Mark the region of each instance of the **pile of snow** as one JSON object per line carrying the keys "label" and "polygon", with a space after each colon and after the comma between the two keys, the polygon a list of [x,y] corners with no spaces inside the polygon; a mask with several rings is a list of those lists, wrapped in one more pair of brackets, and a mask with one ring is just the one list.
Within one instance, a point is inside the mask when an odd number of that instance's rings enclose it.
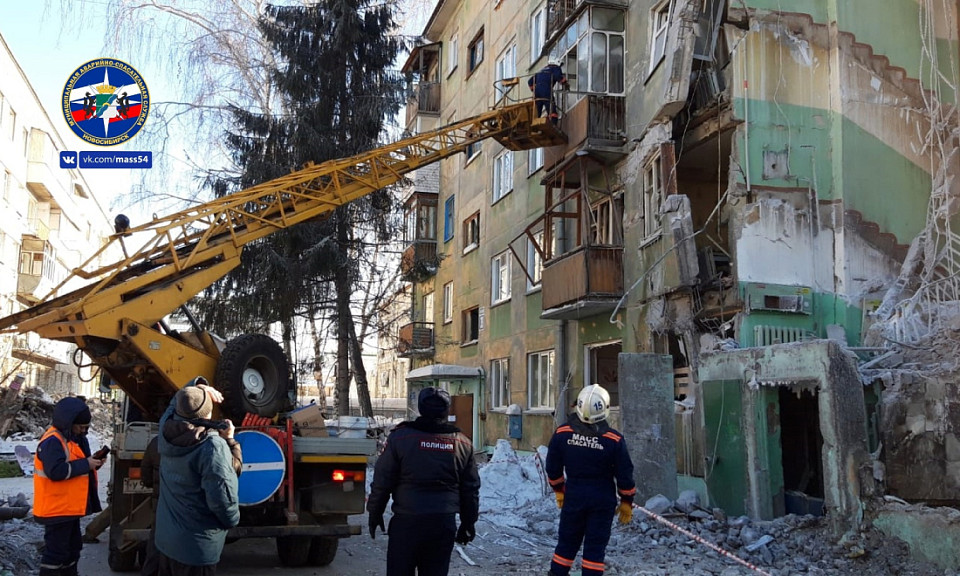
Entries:
{"label": "pile of snow", "polygon": [[499,439],[490,462],[480,467],[479,472],[481,478],[480,505],[481,512],[523,508],[536,501],[541,500],[548,491],[546,477],[543,466],[546,455],[546,447],[541,446],[534,455],[519,457],[506,439]]}

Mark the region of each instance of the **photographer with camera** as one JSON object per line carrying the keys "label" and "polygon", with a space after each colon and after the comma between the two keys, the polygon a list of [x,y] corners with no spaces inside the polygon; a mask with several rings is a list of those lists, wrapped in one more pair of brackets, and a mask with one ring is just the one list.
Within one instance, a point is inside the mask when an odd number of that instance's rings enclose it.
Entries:
{"label": "photographer with camera", "polygon": [[97,488],[97,470],[103,465],[106,454],[101,457],[92,455],[87,436],[91,420],[91,412],[83,399],[67,396],[54,405],[52,423],[40,439],[34,459],[34,514],[36,521],[44,526],[44,547],[41,557],[39,576],[76,576],[82,545],[80,517],[102,511]]}
{"label": "photographer with camera", "polygon": [[158,445],[160,457],[160,487],[155,524],[155,544],[158,554],[160,574],[168,576],[214,576],[228,530],[239,523],[238,480],[242,464],[241,446],[233,437],[234,427],[231,421],[212,421],[213,404],[222,402],[223,396],[200,376],[177,392],[161,419]]}

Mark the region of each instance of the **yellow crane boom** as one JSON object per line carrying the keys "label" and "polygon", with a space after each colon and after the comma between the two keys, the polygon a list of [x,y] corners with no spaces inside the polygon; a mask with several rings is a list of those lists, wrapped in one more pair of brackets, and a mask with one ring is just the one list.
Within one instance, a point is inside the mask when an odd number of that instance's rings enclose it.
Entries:
{"label": "yellow crane boom", "polygon": [[[37,305],[0,320],[0,330],[23,332],[33,331],[45,338],[75,343],[112,376],[143,410],[153,412],[149,397],[166,397],[199,373],[213,382],[220,352],[206,331],[192,335],[166,334],[156,329],[160,321],[239,264],[242,247],[279,230],[328,214],[336,208],[396,182],[414,170],[464,151],[470,145],[492,137],[513,151],[558,145],[566,139],[550,122],[535,116],[534,102],[528,100],[506,106],[348,158],[311,165],[290,174],[114,234],[107,243]],[[119,245],[125,258],[107,265],[91,266]],[[92,280],[87,286],[62,295],[55,296],[72,278]]]}

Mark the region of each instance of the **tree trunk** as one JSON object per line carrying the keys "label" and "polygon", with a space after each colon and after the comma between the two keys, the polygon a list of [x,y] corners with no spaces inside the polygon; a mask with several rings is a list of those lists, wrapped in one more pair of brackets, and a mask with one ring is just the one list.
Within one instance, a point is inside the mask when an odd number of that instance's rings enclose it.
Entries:
{"label": "tree trunk", "polygon": [[373,412],[372,405],[365,368],[363,363],[362,354],[362,348],[360,342],[357,337],[355,326],[351,319],[349,326],[351,352],[353,359],[353,365],[359,404],[361,409],[361,415],[367,417],[373,417]]}
{"label": "tree trunk", "polygon": [[[335,274],[336,306],[337,338],[337,376],[336,387],[337,391],[336,406],[336,412],[338,416],[348,416],[350,411],[349,400],[349,392],[351,376],[349,364],[349,335],[352,316],[350,312],[350,299],[352,291],[348,266],[344,265],[337,266]],[[346,210],[343,206],[336,209],[338,246],[340,250],[341,261],[346,261],[345,254],[349,237]]]}

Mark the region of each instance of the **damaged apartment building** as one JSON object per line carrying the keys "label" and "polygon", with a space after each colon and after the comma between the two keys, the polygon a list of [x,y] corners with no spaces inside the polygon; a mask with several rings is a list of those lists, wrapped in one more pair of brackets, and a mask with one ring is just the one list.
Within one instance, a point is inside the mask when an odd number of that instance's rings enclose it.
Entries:
{"label": "damaged apartment building", "polygon": [[484,2],[440,0],[405,68],[412,83],[406,127],[421,132],[530,95],[525,82],[551,58],[560,58],[570,86],[556,93],[566,145],[515,153],[490,140],[419,174],[405,206],[408,224],[402,270],[413,285],[412,321],[400,330],[400,352],[412,360],[409,388],[436,382],[451,389],[457,419],[481,449],[505,437],[526,451],[545,443],[583,386],[597,381],[612,392],[612,424],[627,432],[643,496],[695,489],[709,505],[762,519],[793,512],[827,514],[838,531],[861,522],[868,497],[880,490],[911,501],[960,502],[960,427],[955,360],[960,324],[960,244],[955,237],[957,155],[958,9],[954,0],[792,0],[503,0]]}

